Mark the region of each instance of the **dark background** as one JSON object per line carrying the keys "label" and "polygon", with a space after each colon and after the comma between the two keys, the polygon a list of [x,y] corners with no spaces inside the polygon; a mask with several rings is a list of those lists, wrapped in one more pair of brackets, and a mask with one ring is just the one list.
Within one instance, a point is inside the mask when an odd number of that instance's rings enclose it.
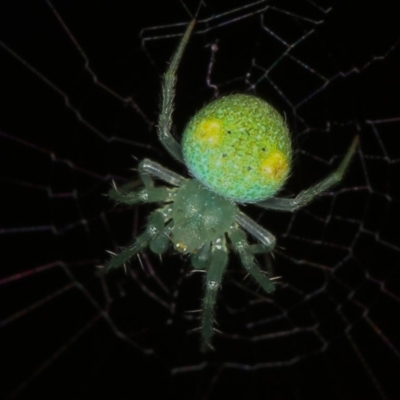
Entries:
{"label": "dark background", "polygon": [[[132,3],[117,1],[53,1],[70,35],[46,1],[23,1],[1,5],[1,73],[0,176],[2,188],[0,223],[2,258],[0,273],[2,364],[7,368],[0,387],[6,398],[29,399],[33,397],[67,399],[108,398],[150,398],[219,399],[225,397],[261,399],[395,399],[399,397],[400,356],[399,239],[399,33],[396,9],[387,2],[359,7],[340,1],[205,2],[200,8],[196,28],[179,70],[174,130],[178,138],[190,116],[210,99],[232,92],[246,92],[266,98],[285,116],[292,131],[295,151],[293,173],[282,195],[291,196],[333,171],[355,135],[360,135],[360,147],[342,184],[296,215],[272,213],[246,206],[246,212],[277,235],[279,246],[273,257],[260,258],[260,263],[282,278],[278,291],[271,297],[264,295],[246,276],[233,255],[218,304],[217,319],[221,333],[214,338],[215,351],[204,355],[199,351],[198,320],[189,311],[199,308],[202,294],[201,275],[190,273],[189,261],[171,253],[160,260],[148,253],[142,255],[143,269],[136,259],[124,274],[123,269],[102,277],[97,271],[107,258],[106,249],[116,251],[142,229],[151,206],[144,206],[131,210],[115,207],[105,196],[113,178],[119,185],[130,180],[137,183],[135,158],[149,157],[184,175],[186,169],[172,160],[157,141],[155,128],[160,95],[160,78],[191,17],[180,1]],[[185,6],[194,14],[198,4],[189,2]]]}

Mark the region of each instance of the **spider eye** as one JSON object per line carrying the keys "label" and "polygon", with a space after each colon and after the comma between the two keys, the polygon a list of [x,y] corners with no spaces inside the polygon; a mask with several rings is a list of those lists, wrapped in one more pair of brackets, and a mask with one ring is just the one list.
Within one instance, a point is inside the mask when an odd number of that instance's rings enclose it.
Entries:
{"label": "spider eye", "polygon": [[186,254],[188,250],[188,246],[182,242],[177,242],[179,243],[175,243],[175,249],[180,252],[184,254]]}

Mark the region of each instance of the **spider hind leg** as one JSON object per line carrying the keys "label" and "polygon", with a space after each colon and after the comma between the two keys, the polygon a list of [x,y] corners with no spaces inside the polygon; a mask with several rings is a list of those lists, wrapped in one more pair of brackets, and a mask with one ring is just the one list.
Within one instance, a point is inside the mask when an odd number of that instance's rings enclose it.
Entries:
{"label": "spider hind leg", "polygon": [[356,151],[359,141],[359,136],[356,136],[353,140],[345,156],[337,169],[331,173],[321,181],[314,185],[300,192],[294,199],[284,198],[272,197],[262,202],[256,203],[257,206],[267,209],[283,211],[294,212],[305,206],[322,193],[341,181]]}

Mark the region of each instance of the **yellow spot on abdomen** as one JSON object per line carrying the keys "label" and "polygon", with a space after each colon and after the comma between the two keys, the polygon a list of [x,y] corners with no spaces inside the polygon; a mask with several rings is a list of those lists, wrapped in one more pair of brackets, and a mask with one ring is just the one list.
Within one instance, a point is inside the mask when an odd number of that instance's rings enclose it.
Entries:
{"label": "yellow spot on abdomen", "polygon": [[218,145],[222,139],[224,135],[224,130],[223,130],[220,122],[216,119],[206,119],[201,121],[196,128],[194,135],[196,140],[200,143],[206,144],[213,147]]}
{"label": "yellow spot on abdomen", "polygon": [[275,150],[268,155],[268,157],[262,160],[260,170],[261,174],[270,179],[278,182],[285,178],[289,167],[288,161],[284,154],[280,150]]}

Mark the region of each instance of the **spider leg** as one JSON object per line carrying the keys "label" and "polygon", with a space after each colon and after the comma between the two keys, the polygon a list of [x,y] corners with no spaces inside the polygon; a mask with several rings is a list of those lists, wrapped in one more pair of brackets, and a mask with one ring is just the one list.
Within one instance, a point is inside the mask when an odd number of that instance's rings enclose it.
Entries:
{"label": "spider leg", "polygon": [[[234,248],[239,255],[243,265],[248,272],[261,286],[265,291],[265,292],[270,293],[274,291],[274,286],[273,282],[269,279],[259,267],[255,261],[254,254],[251,247],[247,242],[245,233],[239,228],[233,228],[228,234],[232,244]],[[268,246],[265,246],[265,249],[270,251]]]}
{"label": "spider leg", "polygon": [[165,187],[154,187],[153,181],[151,177],[152,175],[174,186],[180,186],[187,180],[175,172],[174,172],[149,159],[144,159],[139,164],[139,174],[144,184],[145,188],[137,191],[125,191],[114,186],[108,193],[109,197],[119,203],[130,205],[142,202],[146,203],[155,202],[165,202],[172,201],[175,191]]}
{"label": "spider leg", "polygon": [[[173,227],[173,224],[171,220],[165,227],[165,228],[156,235],[150,242],[149,247],[152,252],[160,255],[166,252],[170,246],[171,241],[170,236],[171,231]],[[167,216],[166,221],[168,218]]]}
{"label": "spider leg", "polygon": [[269,248],[268,247],[261,244],[252,244],[254,245],[249,245],[249,249],[250,251],[253,255],[258,254],[265,254],[270,252]]}
{"label": "spider leg", "polygon": [[111,189],[108,193],[109,197],[118,203],[124,203],[122,204],[132,205],[141,202],[145,203],[158,202],[165,202],[172,201],[174,196],[174,190],[164,187],[154,187],[146,189],[146,188],[136,191],[131,191],[125,192],[120,189],[116,188]]}
{"label": "spider leg", "polygon": [[271,209],[276,210],[293,212],[303,207],[313,200],[317,196],[342,180],[345,172],[354,154],[360,138],[356,136],[353,141],[344,158],[338,168],[324,179],[311,187],[301,192],[293,199],[272,197],[262,202],[256,203],[256,205],[266,209]]}
{"label": "spider leg", "polygon": [[205,294],[203,302],[202,329],[202,349],[207,351],[207,348],[211,347],[210,342],[212,336],[214,332],[214,317],[215,305],[217,297],[217,293],[221,283],[222,277],[227,265],[228,258],[225,238],[220,238],[212,242],[211,253],[210,253],[205,285]]}
{"label": "spider leg", "polygon": [[177,49],[172,58],[169,66],[164,76],[162,88],[162,93],[161,108],[158,123],[158,136],[160,141],[165,148],[174,158],[183,163],[183,158],[180,144],[175,140],[171,133],[172,121],[172,115],[174,107],[174,100],[176,81],[176,73],[182,56],[195,24],[195,20],[193,20],[187,28],[181,40]]}
{"label": "spider leg", "polygon": [[187,179],[172,171],[164,167],[158,163],[148,159],[143,159],[139,164],[138,168],[140,176],[146,187],[152,187],[153,183],[150,176],[154,176],[157,178],[174,186],[180,186],[184,184]]}
{"label": "spider leg", "polygon": [[191,258],[191,262],[194,269],[201,270],[206,270],[210,262],[211,252],[211,244],[210,242],[206,242]]}
{"label": "spider leg", "polygon": [[130,246],[111,258],[106,265],[105,268],[106,271],[110,269],[116,268],[126,263],[130,259],[137,254],[143,251],[151,242],[155,240],[159,237],[164,234],[165,226],[165,221],[169,216],[168,210],[156,210],[150,214],[149,220],[147,224],[146,229],[142,234],[140,234]]}
{"label": "spider leg", "polygon": [[236,217],[236,222],[243,228],[261,242],[265,247],[265,252],[270,252],[274,249],[276,242],[274,235],[259,225],[253,220],[245,214],[239,211]]}

